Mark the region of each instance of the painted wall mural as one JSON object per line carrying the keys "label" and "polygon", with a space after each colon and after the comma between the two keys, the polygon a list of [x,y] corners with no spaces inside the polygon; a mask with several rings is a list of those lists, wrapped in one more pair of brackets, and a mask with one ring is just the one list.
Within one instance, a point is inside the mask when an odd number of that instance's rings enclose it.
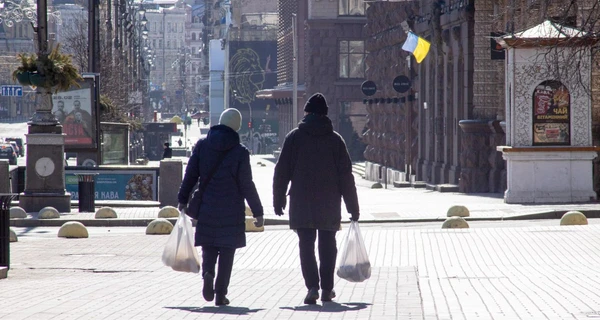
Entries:
{"label": "painted wall mural", "polygon": [[254,154],[271,153],[278,144],[278,114],[272,100],[256,99],[255,94],[260,90],[273,88],[277,85],[276,64],[276,58],[277,46],[276,41],[231,41],[229,45],[229,71],[227,80],[229,84],[229,107],[236,108],[243,114],[242,127],[239,132],[243,144]]}

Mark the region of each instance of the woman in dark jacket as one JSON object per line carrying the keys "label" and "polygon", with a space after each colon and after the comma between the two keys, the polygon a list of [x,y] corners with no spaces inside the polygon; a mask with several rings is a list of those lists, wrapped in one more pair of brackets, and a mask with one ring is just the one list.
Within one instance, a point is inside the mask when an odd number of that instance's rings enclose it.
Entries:
{"label": "woman in dark jacket", "polygon": [[[331,121],[327,116],[328,107],[324,95],[317,93],[308,100],[304,108],[305,116],[301,123],[286,136],[275,170],[273,184],[273,202],[276,215],[282,215],[286,204],[286,191],[291,181],[290,194],[289,220],[290,228],[296,230],[299,238],[300,261],[303,275],[308,292],[304,301],[307,304],[315,304],[319,296],[318,291],[320,286],[322,290],[321,301],[329,301],[336,296],[333,289],[335,264],[337,251],[335,233],[340,229],[341,215],[341,198],[343,198],[352,220],[359,221],[359,208],[351,161],[344,141],[338,133],[334,131]],[[318,268],[314,251],[314,246],[318,230],[318,247],[321,266]]]}
{"label": "woman in dark jacket", "polygon": [[[247,200],[256,220],[255,225],[260,228],[263,224],[263,208],[252,178],[249,152],[241,143],[237,132],[241,127],[241,114],[237,109],[229,108],[222,113],[218,125],[211,127],[206,138],[198,141],[189,160],[178,196],[180,210],[186,210],[190,194],[197,182],[207,178],[214,171],[203,192],[199,212],[189,213],[197,218],[195,246],[202,246],[202,272],[204,281],[203,296],[208,301],[212,301],[216,295],[215,305],[228,305],[229,301],[226,296],[231,274],[235,250],[246,245],[245,230],[245,200]],[[219,262],[215,282],[213,283],[217,258]]]}

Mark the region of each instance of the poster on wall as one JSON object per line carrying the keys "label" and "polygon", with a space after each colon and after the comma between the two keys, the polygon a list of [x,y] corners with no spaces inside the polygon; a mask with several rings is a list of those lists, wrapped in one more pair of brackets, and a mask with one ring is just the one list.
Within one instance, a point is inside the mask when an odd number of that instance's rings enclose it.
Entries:
{"label": "poster on wall", "polygon": [[65,135],[65,150],[82,149],[95,149],[97,144],[98,137],[96,129],[97,125],[95,107],[95,87],[93,78],[84,78],[79,87],[76,87],[71,90],[52,94],[53,107],[52,112],[63,127],[63,132]]}
{"label": "poster on wall", "polygon": [[568,90],[561,82],[551,80],[543,82],[536,87],[533,94],[533,145],[570,145],[570,95]]}
{"label": "poster on wall", "polygon": [[[98,171],[99,175],[95,179],[95,200],[139,200],[156,201],[157,197],[156,174],[145,172],[114,172]],[[65,188],[67,192],[71,193],[71,197],[74,201],[79,199],[78,192],[78,178],[73,171],[65,173]]]}

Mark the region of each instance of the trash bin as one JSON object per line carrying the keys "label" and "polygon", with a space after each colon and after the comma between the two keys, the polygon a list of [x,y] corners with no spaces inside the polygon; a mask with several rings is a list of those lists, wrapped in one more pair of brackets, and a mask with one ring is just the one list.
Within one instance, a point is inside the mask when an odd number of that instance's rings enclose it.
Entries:
{"label": "trash bin", "polygon": [[0,194],[0,266],[4,266],[10,269],[10,256],[9,252],[10,248],[10,204],[12,200],[17,194],[5,194]]}
{"label": "trash bin", "polygon": [[78,206],[79,212],[95,212],[95,176],[99,174],[96,173],[77,173],[78,179]]}

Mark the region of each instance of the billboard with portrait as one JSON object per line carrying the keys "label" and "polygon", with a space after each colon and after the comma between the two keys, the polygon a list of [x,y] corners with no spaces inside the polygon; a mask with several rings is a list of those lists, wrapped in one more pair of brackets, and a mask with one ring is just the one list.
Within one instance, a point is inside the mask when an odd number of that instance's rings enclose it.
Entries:
{"label": "billboard with portrait", "polygon": [[52,112],[63,127],[63,133],[66,135],[65,140],[65,150],[69,151],[76,150],[96,149],[98,138],[96,104],[94,78],[86,78],[80,83],[80,87],[74,87],[67,91],[53,94],[52,98],[53,102],[53,107]]}
{"label": "billboard with portrait", "polygon": [[273,148],[278,147],[278,113],[272,101],[255,98],[256,91],[273,88],[277,85],[277,58],[277,41],[229,41],[229,74],[227,79],[229,83],[229,107],[236,108],[242,113],[243,123],[239,132],[242,143],[254,154],[271,153]]}

